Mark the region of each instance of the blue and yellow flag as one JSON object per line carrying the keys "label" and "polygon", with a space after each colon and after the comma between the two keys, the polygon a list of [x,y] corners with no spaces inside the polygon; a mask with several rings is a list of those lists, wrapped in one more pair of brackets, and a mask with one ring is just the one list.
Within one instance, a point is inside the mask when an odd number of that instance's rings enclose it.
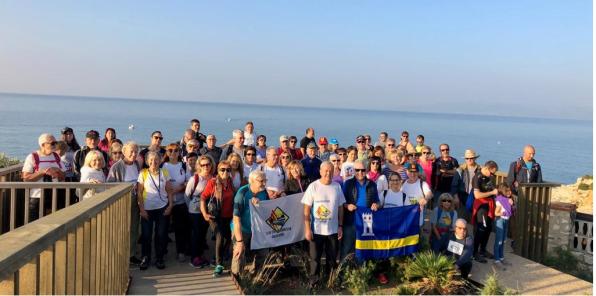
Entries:
{"label": "blue and yellow flag", "polygon": [[420,210],[419,205],[411,205],[409,206],[380,209],[374,212],[368,208],[358,208],[355,216],[356,238],[355,254],[359,260],[378,259],[386,259],[392,257],[410,255],[418,250],[419,234],[419,220]]}

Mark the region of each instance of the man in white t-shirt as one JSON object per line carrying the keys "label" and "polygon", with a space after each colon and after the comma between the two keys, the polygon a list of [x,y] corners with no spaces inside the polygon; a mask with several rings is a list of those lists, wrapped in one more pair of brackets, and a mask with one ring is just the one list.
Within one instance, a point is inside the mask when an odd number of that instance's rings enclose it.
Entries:
{"label": "man in white t-shirt", "polygon": [[412,165],[408,168],[407,173],[408,178],[402,186],[402,192],[406,193],[406,197],[410,205],[418,203],[420,206],[421,211],[420,214],[420,226],[422,226],[424,222],[424,210],[425,206],[428,202],[433,197],[432,192],[430,188],[426,182],[420,180],[419,175],[419,171],[415,165]]}
{"label": "man in white t-shirt", "polygon": [[266,184],[266,188],[268,195],[270,199],[274,199],[281,196],[283,192],[285,181],[285,173],[282,167],[278,165],[278,156],[276,148],[271,146],[266,151],[266,163],[260,165],[259,169],[265,173],[267,181]]}
{"label": "man in white t-shirt", "polygon": [[318,277],[320,266],[320,262],[323,251],[325,250],[328,272],[337,266],[336,262],[338,242],[343,236],[343,225],[338,222],[343,220],[343,205],[345,202],[345,197],[339,184],[332,182],[333,172],[333,166],[330,162],[326,161],[321,164],[320,168],[321,178],[315,182],[311,183],[305,192],[301,201],[304,207],[305,238],[309,242],[310,268],[310,285],[313,286],[319,281]]}
{"label": "man in white t-shirt", "polygon": [[[45,132],[38,138],[39,150],[28,155],[24,163],[22,171],[24,182],[56,182],[65,180],[65,174],[60,157],[55,151],[57,142],[54,136]],[[41,189],[31,189],[30,193],[29,212],[29,222],[33,221],[39,218],[39,210],[40,198],[42,194]],[[51,190],[44,195],[44,208],[51,207]]]}

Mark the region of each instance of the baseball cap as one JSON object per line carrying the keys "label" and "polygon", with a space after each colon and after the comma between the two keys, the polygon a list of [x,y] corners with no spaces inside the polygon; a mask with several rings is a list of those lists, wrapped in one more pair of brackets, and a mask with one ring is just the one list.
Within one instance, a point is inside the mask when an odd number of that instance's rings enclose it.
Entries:
{"label": "baseball cap", "polygon": [[329,140],[329,144],[335,145],[339,145],[339,143],[337,139],[336,138],[332,138]]}
{"label": "baseball cap", "polygon": [[318,142],[320,145],[324,145],[328,144],[327,138],[325,137],[320,137]]}
{"label": "baseball cap", "polygon": [[279,137],[279,141],[281,142],[288,141],[289,139],[286,135],[282,135]]}
{"label": "baseball cap", "polygon": [[307,150],[309,148],[316,148],[316,146],[313,142],[309,142],[307,146]]}

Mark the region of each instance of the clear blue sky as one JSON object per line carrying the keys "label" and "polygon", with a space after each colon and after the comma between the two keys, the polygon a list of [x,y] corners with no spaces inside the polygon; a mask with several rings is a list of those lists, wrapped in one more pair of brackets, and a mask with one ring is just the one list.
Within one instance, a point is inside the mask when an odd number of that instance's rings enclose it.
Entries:
{"label": "clear blue sky", "polygon": [[431,112],[446,112],[592,119],[592,1],[442,1],[213,1],[209,2],[177,1],[0,1],[0,92],[8,92],[144,98],[383,109]]}

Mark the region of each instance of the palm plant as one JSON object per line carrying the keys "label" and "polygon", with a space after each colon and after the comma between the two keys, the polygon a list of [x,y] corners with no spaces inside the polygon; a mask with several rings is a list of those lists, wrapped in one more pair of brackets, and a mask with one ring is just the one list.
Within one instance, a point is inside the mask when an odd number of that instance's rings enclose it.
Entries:
{"label": "palm plant", "polygon": [[405,276],[411,283],[411,287],[415,288],[421,294],[453,294],[466,285],[462,280],[455,278],[456,273],[455,260],[449,257],[440,254],[436,254],[430,251],[420,253],[417,253],[415,259],[410,259],[405,271]]}

